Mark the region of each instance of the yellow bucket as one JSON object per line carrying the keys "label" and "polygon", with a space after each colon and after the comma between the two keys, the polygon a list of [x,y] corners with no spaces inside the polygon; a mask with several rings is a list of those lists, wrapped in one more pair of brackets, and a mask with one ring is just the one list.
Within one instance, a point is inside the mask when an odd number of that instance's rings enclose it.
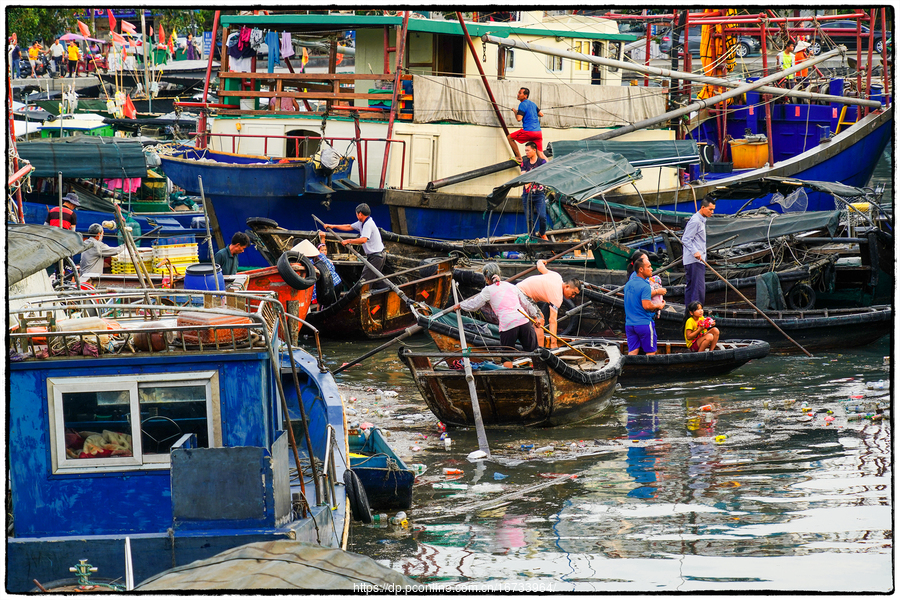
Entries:
{"label": "yellow bucket", "polygon": [[733,167],[736,169],[754,169],[763,167],[768,160],[768,147],[767,142],[763,141],[731,140],[729,142],[731,149]]}

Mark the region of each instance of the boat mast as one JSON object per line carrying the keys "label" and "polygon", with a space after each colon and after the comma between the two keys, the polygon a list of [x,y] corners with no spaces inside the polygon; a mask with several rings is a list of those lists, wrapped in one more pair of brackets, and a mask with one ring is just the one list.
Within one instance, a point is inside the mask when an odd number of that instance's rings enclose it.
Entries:
{"label": "boat mast", "polygon": [[394,84],[391,107],[389,115],[388,125],[385,140],[385,149],[379,188],[384,188],[391,145],[390,139],[392,135],[394,122],[398,109],[398,103],[403,67],[410,11],[404,11],[404,15],[400,32],[400,38],[396,44],[396,63]]}

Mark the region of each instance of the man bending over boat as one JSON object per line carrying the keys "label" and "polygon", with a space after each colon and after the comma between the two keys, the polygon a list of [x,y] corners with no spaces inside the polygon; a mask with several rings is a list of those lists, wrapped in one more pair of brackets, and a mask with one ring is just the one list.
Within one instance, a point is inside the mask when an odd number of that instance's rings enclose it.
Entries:
{"label": "man bending over boat", "polygon": [[232,237],[230,245],[219,250],[214,256],[215,263],[222,268],[223,275],[233,275],[237,273],[239,260],[238,255],[244,252],[251,242],[247,234],[240,232],[236,232]]}
{"label": "man bending over boat", "polygon": [[[359,237],[347,240],[341,240],[342,247],[348,244],[361,244],[366,255],[366,259],[376,271],[383,271],[385,259],[384,246],[377,226],[371,217],[370,207],[365,203],[361,203],[355,208],[358,221],[351,224],[335,225],[324,225],[328,228],[344,231],[356,231],[360,233]],[[366,267],[363,272],[362,279],[367,281],[379,277],[375,272]]]}
{"label": "man bending over boat", "polygon": [[[542,319],[541,313],[520,289],[508,282],[502,281],[499,266],[493,262],[489,262],[482,268],[486,284],[479,294],[461,302],[459,308],[469,312],[478,310],[488,302],[499,320],[500,342],[502,347],[514,348],[518,340],[525,352],[533,352],[538,346],[537,336],[529,320],[522,313],[522,309],[534,319]],[[502,366],[512,368],[512,361],[505,361]]]}
{"label": "man bending over boat", "polygon": [[[581,282],[577,279],[571,279],[565,282],[559,274],[548,269],[543,260],[537,260],[537,269],[542,274],[529,277],[516,285],[533,302],[546,302],[549,306],[548,320],[551,337],[549,341],[549,348],[557,348],[557,325],[558,311],[563,302],[564,298],[571,299],[581,293]],[[544,317],[541,312],[540,318],[535,324],[535,330],[539,346],[545,346],[543,329]]]}
{"label": "man bending over boat", "polygon": [[104,270],[104,258],[116,255],[120,249],[119,247],[110,247],[102,241],[104,236],[103,227],[98,223],[93,223],[88,230],[89,238],[84,242],[89,246],[81,253],[80,268],[82,277],[91,274],[102,274]]}

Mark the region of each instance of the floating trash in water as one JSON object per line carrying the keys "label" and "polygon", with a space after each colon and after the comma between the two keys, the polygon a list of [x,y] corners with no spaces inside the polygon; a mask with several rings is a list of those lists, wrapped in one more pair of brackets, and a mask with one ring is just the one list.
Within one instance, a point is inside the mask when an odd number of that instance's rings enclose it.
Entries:
{"label": "floating trash in water", "polygon": [[757,388],[753,387],[741,387],[738,389],[745,390],[754,390]]}
{"label": "floating trash in water", "polygon": [[890,383],[884,380],[880,380],[875,382],[870,382],[866,385],[868,389],[877,390],[881,390],[888,389]]}
{"label": "floating trash in water", "polygon": [[546,446],[538,448],[533,452],[537,453],[551,453],[555,450],[553,445],[548,445],[550,446]]}
{"label": "floating trash in water", "polygon": [[445,437],[444,439],[443,437],[444,448],[447,452],[451,449],[452,439],[449,437]]}
{"label": "floating trash in water", "polygon": [[461,469],[453,468],[446,468],[446,466],[443,470],[444,475],[461,475],[465,472]]}
{"label": "floating trash in water", "polygon": [[409,469],[413,470],[417,474],[415,475],[420,475],[424,474],[427,469],[427,465],[420,463],[416,463],[408,465]]}
{"label": "floating trash in water", "polygon": [[534,444],[522,444],[519,448],[524,451],[529,451],[534,449]]}
{"label": "floating trash in water", "polygon": [[723,434],[715,437],[714,439],[716,443],[722,443],[726,441],[728,437],[727,435]]}
{"label": "floating trash in water", "polygon": [[467,459],[471,461],[479,460],[487,458],[487,453],[481,450],[476,450],[467,455]]}
{"label": "floating trash in water", "polygon": [[509,477],[510,476],[497,472],[496,471],[493,475],[494,480],[498,480],[497,481],[505,479]]}
{"label": "floating trash in water", "polygon": [[446,490],[467,490],[469,485],[462,483],[438,482],[433,484],[433,489]]}

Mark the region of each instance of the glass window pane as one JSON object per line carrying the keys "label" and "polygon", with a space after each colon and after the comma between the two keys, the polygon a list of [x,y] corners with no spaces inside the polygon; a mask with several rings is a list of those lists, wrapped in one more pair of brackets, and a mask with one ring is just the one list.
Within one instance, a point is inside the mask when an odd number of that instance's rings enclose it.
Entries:
{"label": "glass window pane", "polygon": [[95,392],[69,392],[62,395],[66,455],[67,459],[93,459],[100,458],[129,457],[133,455],[131,428],[129,391],[125,390]]}
{"label": "glass window pane", "polygon": [[142,449],[144,454],[168,454],[172,445],[185,434],[195,433],[199,447],[209,447],[207,405],[207,387],[202,384],[192,384],[175,386],[150,384],[139,386],[139,397]]}

